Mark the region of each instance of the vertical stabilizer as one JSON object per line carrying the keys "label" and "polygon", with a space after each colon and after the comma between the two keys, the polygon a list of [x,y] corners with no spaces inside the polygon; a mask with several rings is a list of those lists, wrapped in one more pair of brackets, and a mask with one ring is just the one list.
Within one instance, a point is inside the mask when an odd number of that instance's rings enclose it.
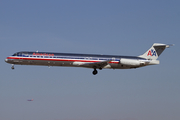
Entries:
{"label": "vertical stabilizer", "polygon": [[154,43],[151,48],[142,55],[138,56],[146,59],[155,60],[156,60],[165,49],[170,47],[171,46],[173,45],[162,44],[160,43]]}

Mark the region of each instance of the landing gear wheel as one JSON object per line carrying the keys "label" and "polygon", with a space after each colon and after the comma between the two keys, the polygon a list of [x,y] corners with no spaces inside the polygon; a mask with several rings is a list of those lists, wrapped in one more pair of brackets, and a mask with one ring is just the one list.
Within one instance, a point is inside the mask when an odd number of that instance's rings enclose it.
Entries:
{"label": "landing gear wheel", "polygon": [[93,75],[96,75],[98,72],[95,68],[93,72],[92,71]]}

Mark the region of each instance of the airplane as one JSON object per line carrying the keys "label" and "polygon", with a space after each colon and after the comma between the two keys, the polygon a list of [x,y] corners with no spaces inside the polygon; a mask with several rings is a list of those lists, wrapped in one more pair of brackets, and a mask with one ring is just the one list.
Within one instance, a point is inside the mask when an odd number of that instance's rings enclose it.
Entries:
{"label": "airplane", "polygon": [[104,69],[129,69],[142,67],[150,65],[155,65],[159,64],[159,60],[157,60],[157,59],[163,51],[173,45],[157,43],[154,43],[150,49],[143,54],[139,56],[128,56],[110,55],[106,55],[88,54],[84,54],[66,53],[62,53],[42,52],[37,52],[39,51],[33,52],[27,51],[17,52],[10,56],[5,59],[5,62],[12,64],[12,69],[14,69],[14,64],[21,65],[33,65],[52,66],[60,66],[75,67],[79,67],[90,68],[94,69],[92,73],[95,75],[98,73],[97,69],[101,70]]}
{"label": "airplane", "polygon": [[26,101],[33,101],[33,99],[29,99]]}

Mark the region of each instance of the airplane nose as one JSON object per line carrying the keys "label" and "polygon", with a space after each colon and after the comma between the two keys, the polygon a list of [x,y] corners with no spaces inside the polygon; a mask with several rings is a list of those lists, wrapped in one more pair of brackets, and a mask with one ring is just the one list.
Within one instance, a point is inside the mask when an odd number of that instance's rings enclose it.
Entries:
{"label": "airplane nose", "polygon": [[8,62],[8,59],[5,59],[5,62]]}

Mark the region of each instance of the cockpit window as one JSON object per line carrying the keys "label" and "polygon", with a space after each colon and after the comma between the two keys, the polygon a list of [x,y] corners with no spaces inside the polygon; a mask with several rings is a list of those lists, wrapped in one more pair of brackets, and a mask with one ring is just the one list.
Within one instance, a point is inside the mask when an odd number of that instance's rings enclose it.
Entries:
{"label": "cockpit window", "polygon": [[20,52],[16,55],[18,56],[22,56],[22,53]]}
{"label": "cockpit window", "polygon": [[11,56],[17,56],[17,53],[15,53]]}
{"label": "cockpit window", "polygon": [[15,53],[11,56],[22,56],[22,53],[20,52],[16,52],[18,53]]}

